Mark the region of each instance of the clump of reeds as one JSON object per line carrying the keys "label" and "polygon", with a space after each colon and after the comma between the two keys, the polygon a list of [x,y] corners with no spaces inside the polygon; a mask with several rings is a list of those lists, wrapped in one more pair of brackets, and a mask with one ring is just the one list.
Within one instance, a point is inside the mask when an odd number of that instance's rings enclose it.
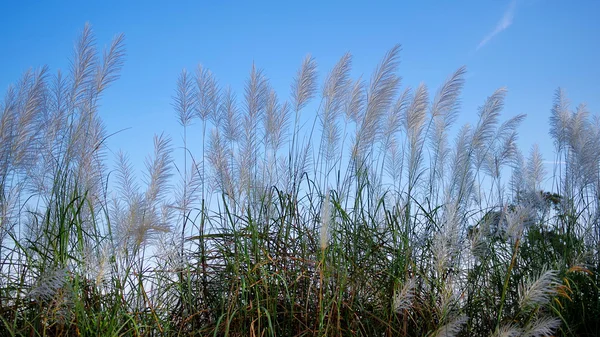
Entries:
{"label": "clump of reeds", "polygon": [[[393,47],[369,76],[351,78],[352,54],[345,54],[321,82],[316,58],[305,56],[287,94],[275,91],[262,70],[253,64],[242,94],[238,96],[203,65],[194,72],[181,71],[173,97],[173,109],[182,128],[182,144],[175,144],[167,134],[154,137],[155,152],[147,160],[143,180],[124,152],[117,155],[114,174],[107,174],[105,135],[98,104],[103,92],[118,76],[124,58],[123,37],[119,34],[100,58],[89,25],[76,44],[71,70],[51,76],[47,68],[28,72],[6,95],[0,106],[0,329],[2,335],[267,336],[507,336],[594,335],[600,310],[597,284],[600,205],[600,124],[583,105],[571,112],[563,90],[558,90],[549,120],[557,156],[550,193],[541,191],[548,186],[540,150],[535,146],[526,160],[517,147],[517,129],[524,116],[500,119],[507,91],[500,88],[482,102],[476,122],[460,127],[455,126],[466,69],[458,68],[432,96],[426,84],[404,88],[398,72],[401,47]],[[188,134],[200,131],[203,144],[190,144]]]}

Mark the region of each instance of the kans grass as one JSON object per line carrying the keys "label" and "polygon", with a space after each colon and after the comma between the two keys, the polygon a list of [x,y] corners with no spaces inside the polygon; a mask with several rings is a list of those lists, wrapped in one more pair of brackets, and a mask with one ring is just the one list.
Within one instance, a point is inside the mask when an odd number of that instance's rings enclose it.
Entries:
{"label": "kans grass", "polygon": [[[118,35],[100,56],[88,25],[77,42],[69,71],[52,75],[47,68],[29,71],[7,91],[0,108],[0,336],[595,336],[600,328],[599,262],[600,234],[600,120],[580,105],[572,109],[562,89],[556,91],[549,115],[549,129],[554,142],[554,169],[548,173],[537,146],[523,154],[516,146],[517,130],[525,115],[501,117],[506,91],[500,88],[481,102],[476,122],[459,128],[455,123],[466,69],[460,68],[434,93],[424,85],[413,88],[402,87],[398,71],[400,47],[391,48],[368,78],[350,78],[352,55],[347,54],[320,80],[315,59],[307,55],[292,81],[289,99],[278,97],[261,70],[253,66],[240,96],[224,85],[206,68],[180,73],[173,96],[173,112],[181,126],[181,144],[163,135],[154,138],[155,151],[147,161],[145,175],[140,178],[124,153],[108,158],[99,103],[106,88],[118,78],[124,59],[124,38]],[[188,142],[190,133],[201,136],[201,144]]]}

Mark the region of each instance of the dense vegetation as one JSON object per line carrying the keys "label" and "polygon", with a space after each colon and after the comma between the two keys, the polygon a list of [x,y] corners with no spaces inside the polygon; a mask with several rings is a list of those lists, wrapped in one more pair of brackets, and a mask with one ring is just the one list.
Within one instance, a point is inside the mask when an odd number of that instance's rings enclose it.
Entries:
{"label": "dense vegetation", "polygon": [[[154,138],[155,153],[148,157],[144,179],[139,179],[126,154],[118,154],[114,170],[104,144],[107,136],[97,107],[104,91],[117,78],[123,62],[123,36],[118,36],[100,57],[90,28],[86,26],[75,48],[69,72],[50,75],[47,68],[27,72],[6,94],[0,106],[0,333],[4,336],[479,336],[595,336],[600,328],[599,262],[600,228],[600,119],[591,116],[583,104],[572,111],[563,91],[557,89],[549,120],[556,154],[553,174],[548,177],[537,146],[525,158],[516,145],[517,129],[524,115],[500,121],[506,90],[500,89],[483,101],[475,124],[454,128],[466,69],[457,69],[433,96],[425,85],[403,89],[397,74],[399,47],[390,49],[368,80],[350,78],[351,55],[344,55],[322,82],[318,82],[315,59],[306,56],[292,82],[290,100],[281,100],[260,70],[252,67],[242,98],[219,84],[210,70],[200,67],[194,73],[182,72],[176,85],[172,106],[182,129],[183,143],[175,144],[165,135]],[[202,144],[187,144],[190,134],[200,134]]]}

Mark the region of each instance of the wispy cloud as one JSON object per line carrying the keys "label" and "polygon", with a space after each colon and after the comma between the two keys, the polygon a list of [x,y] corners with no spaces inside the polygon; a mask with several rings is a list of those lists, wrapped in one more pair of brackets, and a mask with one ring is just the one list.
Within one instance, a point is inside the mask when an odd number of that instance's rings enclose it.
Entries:
{"label": "wispy cloud", "polygon": [[477,51],[478,50],[488,43],[492,39],[497,35],[512,25],[516,7],[516,0],[512,0],[504,13],[502,17],[495,27],[493,31],[486,35],[477,47]]}

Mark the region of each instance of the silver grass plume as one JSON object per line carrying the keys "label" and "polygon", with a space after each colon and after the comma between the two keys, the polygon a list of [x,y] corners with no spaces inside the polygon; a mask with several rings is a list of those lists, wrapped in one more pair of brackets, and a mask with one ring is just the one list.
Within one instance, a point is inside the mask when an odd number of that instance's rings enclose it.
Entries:
{"label": "silver grass plume", "polygon": [[396,102],[392,108],[388,110],[386,120],[383,126],[382,138],[382,142],[381,144],[384,151],[388,149],[391,143],[395,141],[395,135],[399,132],[402,125],[402,117],[406,115],[406,111],[409,106],[409,102],[411,94],[411,88],[406,88],[401,95],[397,98]]}
{"label": "silver grass plume", "polygon": [[430,140],[433,150],[433,169],[432,176],[437,175],[438,180],[443,180],[445,168],[450,150],[448,145],[447,132],[456,120],[458,111],[460,104],[459,96],[464,86],[464,78],[466,71],[466,67],[461,67],[452,74],[444,83],[437,93],[431,106],[430,113],[433,123],[434,132],[430,133]]}
{"label": "silver grass plume", "polygon": [[300,175],[303,173],[308,171],[309,167],[313,166],[312,147],[312,142],[307,142],[303,144],[298,155],[297,161],[296,170],[295,174]]}
{"label": "silver grass plume", "polygon": [[188,176],[184,179],[180,179],[174,193],[175,201],[175,205],[182,211],[188,211],[193,204],[199,201],[198,195],[202,187],[201,170],[197,162],[193,160],[188,166],[190,167],[184,172]]}
{"label": "silver grass plume", "polygon": [[348,96],[346,102],[345,108],[346,116],[345,114],[346,120],[351,120],[358,126],[362,120],[364,116],[364,109],[366,98],[366,90],[364,81],[360,78],[353,83],[351,88],[348,92]]}
{"label": "silver grass plume", "polygon": [[45,271],[37,281],[37,285],[33,287],[28,294],[28,297],[37,301],[48,301],[52,300],[59,291],[62,288],[66,285],[68,276],[68,272],[67,268],[51,268]]}
{"label": "silver grass plume", "polygon": [[46,125],[44,129],[44,137],[43,144],[44,148],[41,152],[42,159],[40,169],[41,173],[38,178],[39,179],[37,188],[43,191],[47,191],[52,184],[53,177],[51,176],[51,172],[55,172],[58,164],[54,158],[60,158],[65,145],[64,140],[67,129],[69,114],[69,109],[68,105],[69,101],[69,79],[61,74],[63,73],[58,71],[51,81],[48,100],[49,112],[46,117]]}
{"label": "silver grass plume", "polygon": [[346,52],[327,76],[323,87],[322,94],[325,100],[324,107],[325,113],[331,113],[336,114],[342,110],[345,97],[346,98],[349,87],[349,73],[351,69],[352,61],[352,55]]}
{"label": "silver grass plume", "polygon": [[267,106],[265,112],[264,124],[265,134],[265,167],[267,176],[266,181],[267,185],[272,185],[277,181],[280,174],[278,163],[278,151],[283,147],[288,135],[287,131],[290,121],[291,110],[287,101],[280,105],[275,91],[271,89],[269,95]]}
{"label": "silver grass plume", "polygon": [[438,329],[435,334],[436,337],[453,337],[458,335],[462,329],[462,328],[466,323],[468,319],[467,316],[462,315],[453,319]]}
{"label": "silver grass plume", "polygon": [[528,207],[523,205],[520,205],[509,211],[504,210],[504,217],[506,224],[506,233],[507,237],[514,241],[518,240],[522,237],[524,229],[525,229],[530,216],[531,211]]}
{"label": "silver grass plume", "polygon": [[561,324],[561,320],[557,318],[551,317],[539,317],[541,318],[532,319],[527,325],[524,329],[522,337],[549,337],[554,336],[554,332],[559,328]]}
{"label": "silver grass plume", "polygon": [[4,239],[12,232],[19,221],[19,213],[14,211],[20,207],[20,197],[23,186],[13,186],[9,189],[4,188],[0,184],[0,244],[4,244]]}
{"label": "silver grass plume", "polygon": [[[242,134],[240,130],[243,125],[240,119],[241,116],[237,106],[236,98],[235,94],[230,87],[227,87],[223,96],[221,108],[221,113],[223,116],[223,122],[221,126],[224,140],[226,143],[227,151],[230,156],[228,159],[228,169],[232,177],[239,177],[239,168],[236,164],[237,162],[235,158],[236,145],[241,139]],[[228,197],[234,198],[236,194],[233,194]],[[244,186],[243,184],[239,184],[239,186]]]}
{"label": "silver grass plume", "polygon": [[132,240],[144,240],[142,239],[134,239],[140,231],[136,230],[141,226],[140,213],[140,206],[143,201],[142,195],[139,191],[139,187],[135,181],[135,177],[133,171],[133,167],[129,160],[127,155],[120,151],[117,156],[117,170],[116,177],[119,195],[114,197],[112,201],[111,214],[111,225],[115,227],[114,231],[117,238],[117,246],[123,248],[128,246]]}
{"label": "silver grass plume", "polygon": [[15,118],[17,101],[15,88],[11,85],[8,89],[2,102],[0,118],[0,140],[3,145],[0,149],[0,177],[2,178],[0,188],[0,192],[4,192],[5,178],[14,166],[12,159],[11,151],[13,147],[14,137]]}
{"label": "silver grass plume", "polygon": [[135,176],[133,172],[133,166],[130,162],[128,155],[119,150],[117,157],[117,167],[116,176],[118,189],[121,196],[129,206],[133,205],[136,201],[139,195],[139,187],[135,180]]}
{"label": "silver grass plume", "polygon": [[474,147],[477,148],[487,145],[493,138],[500,114],[500,112],[503,108],[506,95],[506,89],[500,88],[494,92],[491,96],[487,98],[483,106],[479,108],[479,121],[473,132],[472,142]]}
{"label": "silver grass plume", "polygon": [[276,178],[275,185],[278,186],[286,187],[290,186],[290,174],[288,174],[289,164],[288,160],[289,159],[284,156],[279,156],[276,163],[277,167],[276,169],[279,174],[276,175],[275,180]]}
{"label": "silver grass plume", "polygon": [[509,186],[514,200],[522,200],[524,192],[526,189],[526,181],[525,177],[526,167],[524,156],[519,149],[515,154],[515,157],[513,161],[512,171]]}
{"label": "silver grass plume", "polygon": [[277,133],[283,131],[277,128],[279,123],[278,118],[279,102],[275,90],[270,89],[268,94],[263,121],[265,133],[263,142],[266,150],[272,149],[274,147],[275,139],[279,136]]}
{"label": "silver grass plume", "polygon": [[512,163],[517,152],[517,147],[516,143],[517,137],[517,128],[525,118],[525,115],[521,114],[511,118],[499,126],[487,145],[488,146],[478,146],[475,151],[477,166],[481,166],[484,171],[493,178],[499,179],[501,168],[505,165]]}
{"label": "silver grass plume", "polygon": [[[435,269],[432,271],[436,273],[436,277],[440,279],[450,276],[447,271],[455,266],[456,259],[460,252],[461,246],[461,239],[460,218],[459,205],[457,200],[453,200],[447,197],[439,231],[433,234],[433,239],[432,250]],[[443,304],[449,304],[448,301],[452,299],[452,279],[446,278],[445,283],[448,292],[441,297],[444,299]],[[442,309],[445,309],[445,305],[441,305]]]}
{"label": "silver grass plume", "polygon": [[70,108],[78,107],[87,96],[91,85],[95,82],[96,77],[94,73],[97,68],[97,61],[95,41],[90,24],[86,23],[83,31],[75,46],[75,56],[71,64],[71,77],[72,81],[71,85],[70,102]]}
{"label": "silver grass plume", "polygon": [[44,304],[39,314],[43,316],[46,320],[47,324],[64,324],[72,317],[73,305],[73,298],[74,294],[69,281],[69,271],[65,268],[58,268],[54,267],[46,271],[38,281],[38,285],[33,288],[28,295],[29,298],[39,302],[43,302]]}
{"label": "silver grass plume", "polygon": [[226,140],[231,143],[237,142],[240,138],[241,133],[239,131],[241,126],[240,119],[240,115],[237,106],[235,93],[231,89],[230,87],[227,87],[223,96],[222,107],[222,112],[224,115],[224,122],[222,125],[223,135]]}
{"label": "silver grass plume", "polygon": [[[598,169],[600,166],[600,116],[596,115],[588,125],[588,142],[586,160],[585,159],[586,164],[584,170],[586,178],[587,176],[586,182],[592,185],[595,190],[598,197],[597,199],[600,204],[600,169]],[[600,212],[597,212],[597,216],[600,217]]]}
{"label": "silver grass plume", "polygon": [[124,62],[125,54],[125,50],[124,46],[125,38],[123,34],[118,34],[112,41],[108,49],[104,50],[102,62],[97,66],[98,68],[96,74],[96,92],[100,94],[114,81],[118,80]]}
{"label": "silver grass plume", "polygon": [[408,150],[407,154],[409,182],[408,183],[411,189],[415,185],[422,159],[422,150],[424,139],[424,135],[423,135],[427,113],[428,99],[428,93],[427,88],[424,84],[420,84],[414,94],[412,102],[405,111],[402,121],[408,140]]}
{"label": "silver grass plume", "polygon": [[584,188],[587,186],[598,182],[598,167],[600,160],[600,141],[597,136],[599,132],[590,119],[590,114],[585,104],[580,104],[572,117],[569,130],[569,147],[571,151],[569,151],[570,157],[567,162],[573,169],[577,183],[580,188]]}
{"label": "silver grass plume", "polygon": [[507,324],[503,325],[497,330],[492,334],[492,337],[517,337],[522,336],[522,330],[515,326],[511,324]]}
{"label": "silver grass plume", "polygon": [[0,117],[0,138],[2,145],[0,163],[0,168],[3,178],[9,170],[27,169],[34,165],[39,151],[38,147],[45,118],[44,113],[47,89],[47,67],[34,72],[30,71],[25,73],[16,88],[9,88],[4,101],[4,108]]}
{"label": "silver grass plume", "polygon": [[529,157],[527,161],[526,174],[525,176],[528,189],[531,192],[537,192],[541,191],[546,172],[544,166],[543,158],[540,152],[538,145],[534,144],[531,149]]}
{"label": "silver grass plume", "polygon": [[327,163],[339,153],[338,145],[340,137],[340,130],[337,121],[342,111],[344,100],[347,96],[347,92],[349,87],[349,74],[351,67],[351,55],[347,53],[342,57],[327,76],[323,87],[322,96],[324,100],[324,107],[320,118],[320,122],[322,130],[322,136],[320,154],[324,156]]}
{"label": "silver grass plume", "polygon": [[[195,192],[197,192],[193,185],[196,182],[191,179],[196,176],[192,166],[192,171],[188,173],[187,161],[188,157],[187,134],[187,129],[192,123],[197,107],[197,96],[194,90],[194,84],[192,79],[185,68],[183,69],[177,80],[176,92],[172,104],[177,114],[178,120],[183,129],[183,149],[184,155],[183,168],[180,172],[181,178],[178,183],[180,188],[176,189],[175,201],[175,205],[181,212],[182,220],[182,226],[181,230],[183,238],[185,233],[187,222],[188,210],[193,200]],[[200,184],[199,188],[203,188],[203,184]]]}
{"label": "silver grass plume", "polygon": [[[63,88],[57,87],[57,90],[66,90],[59,95],[65,97],[66,122],[58,133],[51,132],[58,137],[57,158],[50,158],[50,162],[55,161],[62,167],[56,167],[52,174],[71,169],[75,171],[75,178],[78,187],[85,191],[92,205],[86,203],[81,212],[85,220],[90,216],[93,208],[101,203],[103,190],[105,166],[104,161],[106,154],[104,144],[106,137],[105,128],[101,119],[97,114],[98,102],[104,90],[113,82],[118,79],[125,55],[124,48],[124,35],[117,35],[108,48],[104,52],[102,59],[98,58],[94,35],[89,24],[87,23],[75,48],[75,55],[71,64],[69,84]],[[62,117],[63,112],[58,110],[57,114]]]}
{"label": "silver grass plume", "polygon": [[477,229],[469,233],[471,244],[471,252],[476,261],[484,260],[491,252],[489,245],[489,240],[494,238],[496,236],[497,226],[501,220],[502,212],[487,212]]}
{"label": "silver grass plume", "polygon": [[288,166],[289,183],[287,187],[289,191],[296,189],[301,175],[304,172],[302,167],[307,163],[301,157],[302,155],[299,149],[300,143],[299,136],[300,122],[299,118],[300,110],[305,107],[309,100],[313,98],[316,92],[317,86],[317,75],[316,70],[317,66],[315,60],[308,54],[303,61],[301,66],[293,80],[291,87],[292,104],[295,113],[291,144],[289,149]]}
{"label": "silver grass plume", "polygon": [[569,125],[568,132],[568,142],[570,146],[575,152],[583,147],[586,141],[585,134],[588,128],[589,118],[590,114],[585,104],[581,104],[577,106],[577,107],[571,118]]}
{"label": "silver grass plume", "polygon": [[465,82],[464,77],[466,73],[466,68],[463,66],[458,69],[448,78],[437,92],[431,107],[430,114],[435,118],[442,117],[446,128],[450,127],[455,121],[460,103],[459,97]]}
{"label": "silver grass plume", "polygon": [[265,109],[268,101],[269,87],[266,77],[263,74],[262,70],[258,70],[253,64],[250,76],[245,86],[245,93],[246,113],[244,117],[244,126],[246,146],[250,147],[249,151],[255,151],[258,144],[257,131],[264,115]]}
{"label": "silver grass plume", "polygon": [[173,105],[177,114],[178,121],[182,127],[186,127],[190,125],[194,116],[196,103],[196,98],[194,92],[194,84],[191,77],[185,69],[183,69],[177,81],[177,86],[175,95],[173,98],[174,102]]}
{"label": "silver grass plume", "polygon": [[329,243],[329,228],[331,224],[332,215],[330,201],[330,193],[327,189],[326,194],[321,207],[321,216],[320,243],[320,247],[322,251],[328,247]]}
{"label": "silver grass plume", "polygon": [[258,169],[259,145],[263,138],[259,133],[260,127],[268,100],[269,87],[268,82],[262,71],[257,69],[253,64],[250,76],[245,85],[245,101],[246,109],[243,122],[244,135],[241,145],[240,181],[240,185],[245,187],[246,196],[255,195],[254,189],[259,188],[258,184]]}
{"label": "silver grass plume", "polygon": [[394,311],[399,312],[410,309],[412,305],[413,300],[415,296],[416,278],[413,277],[406,280],[400,289],[396,289],[393,300],[393,307]]}
{"label": "silver grass plume", "polygon": [[405,111],[405,113],[402,119],[402,124],[411,144],[417,145],[420,139],[421,134],[425,125],[427,107],[428,103],[428,93],[427,88],[424,84],[420,84],[414,93],[412,101],[409,106]]}
{"label": "silver grass plume", "polygon": [[289,126],[291,117],[291,111],[289,103],[287,101],[279,106],[276,122],[276,126],[280,127],[273,137],[273,148],[276,153],[279,150],[287,140],[289,136],[289,132],[286,132]]}
{"label": "silver grass plume", "polygon": [[450,195],[462,204],[466,202],[471,197],[472,187],[474,183],[472,164],[472,159],[470,155],[471,147],[470,141],[472,130],[469,125],[465,125],[460,129],[456,139],[454,148],[451,159],[451,173],[449,181],[449,185],[446,189]]}
{"label": "silver grass plume", "polygon": [[404,161],[404,157],[403,150],[398,144],[398,140],[393,139],[388,145],[388,152],[389,156],[385,162],[384,170],[392,180],[393,185],[396,192],[399,187],[403,175]]}
{"label": "silver grass plume", "polygon": [[265,112],[265,141],[267,146],[275,153],[282,147],[287,135],[286,132],[290,122],[290,108],[287,102],[280,104],[274,90],[270,90],[267,102],[267,106]]}
{"label": "silver grass plume", "polygon": [[[401,125],[401,119],[409,105],[409,100],[411,91],[410,88],[406,88],[401,95],[397,98],[396,102],[392,108],[388,110],[386,120],[383,126],[383,131],[381,135],[381,152],[383,157],[381,160],[381,171],[378,175],[382,177],[384,172],[388,174],[392,179],[394,187],[402,173],[402,168],[400,164],[403,160],[402,156],[399,152],[398,139],[397,133],[399,132]],[[391,156],[391,162],[388,161],[388,156]]]}
{"label": "silver grass plume", "polygon": [[212,130],[209,140],[208,153],[208,161],[211,165],[214,173],[213,180],[213,189],[216,191],[233,195],[234,192],[233,187],[233,183],[231,173],[229,169],[228,160],[231,155],[227,147],[225,146],[223,138],[220,133],[219,129],[216,128]]}
{"label": "silver grass plume", "polygon": [[[164,197],[169,193],[171,172],[170,139],[161,135],[154,138],[155,149],[153,157],[147,157],[146,162],[147,171],[145,177],[146,189],[145,193],[140,193],[134,177],[132,166],[125,155],[120,154],[117,175],[117,180],[122,197],[114,199],[112,212],[114,220],[112,222],[116,227],[116,232],[119,236],[118,243],[121,248],[132,248],[136,249],[156,238],[158,233],[170,231]],[[125,200],[126,208],[121,204],[121,200]]]}
{"label": "silver grass plume", "polygon": [[548,270],[543,272],[535,279],[528,279],[525,284],[519,286],[519,306],[524,312],[528,312],[536,307],[548,304],[552,296],[556,294],[556,287],[558,283],[558,272],[555,270]]}
{"label": "silver grass plume", "polygon": [[[384,122],[380,145],[383,158],[381,160],[381,170],[391,176],[395,184],[396,179],[398,175],[392,168],[394,165],[398,163],[398,144],[397,133],[399,132],[401,125],[401,119],[409,105],[410,92],[410,88],[406,88],[401,95],[397,98],[396,102],[391,109],[388,110],[385,122]],[[395,163],[389,164],[387,162],[388,155],[392,156]]]}
{"label": "silver grass plume", "polygon": [[[105,163],[106,152],[103,146],[106,132],[104,124],[98,116],[94,116],[93,120],[90,120],[87,132],[81,131],[79,136],[82,141],[81,145],[77,170],[79,179],[79,183],[85,190],[88,194],[89,199],[97,205],[102,195],[102,190],[106,168]],[[84,207],[83,212],[91,211]],[[86,133],[86,137],[82,136]]]}
{"label": "silver grass plume", "polygon": [[[338,159],[339,166],[337,170],[341,169],[343,155],[343,151],[345,151],[345,145],[347,134],[347,127],[349,122],[353,122],[356,128],[360,127],[361,124],[364,117],[364,109],[366,101],[366,93],[365,84],[363,80],[360,78],[353,83],[349,83],[350,88],[348,89],[347,96],[345,100],[344,109],[345,113],[344,118],[344,136],[343,141]],[[346,187],[341,186],[350,182],[349,177],[346,177],[343,182],[339,182],[337,188],[338,191],[343,191]],[[355,140],[356,142],[356,134],[351,139],[350,143],[352,147],[351,151],[354,152],[357,150]]]}
{"label": "silver grass plume", "polygon": [[551,110],[550,123],[550,134],[553,138],[558,152],[562,150],[567,141],[569,127],[571,119],[571,113],[569,109],[569,105],[570,103],[566,96],[565,92],[560,88],[558,88],[555,93],[553,105]]}
{"label": "silver grass plume", "polygon": [[371,78],[367,96],[366,109],[364,117],[358,126],[354,144],[352,150],[352,157],[356,160],[364,160],[364,157],[375,141],[382,130],[383,116],[392,103],[400,82],[400,78],[395,74],[399,63],[399,56],[400,46],[396,44],[385,56],[383,60],[376,69]]}
{"label": "silver grass plume", "polygon": [[196,72],[196,93],[197,97],[196,102],[196,115],[206,124],[207,119],[211,119],[215,125],[218,125],[220,121],[220,116],[217,112],[219,106],[220,94],[220,90],[217,82],[212,72],[201,65],[199,65]]}
{"label": "silver grass plume", "polygon": [[145,198],[149,206],[157,209],[159,203],[163,201],[164,196],[168,194],[170,186],[169,183],[171,175],[172,165],[171,155],[172,151],[170,138],[163,135],[155,135],[154,140],[154,154],[153,158],[146,158],[146,165],[147,173],[146,177],[147,187]]}
{"label": "silver grass plume", "polygon": [[303,61],[301,66],[293,80],[291,88],[292,94],[292,101],[296,112],[300,111],[316,93],[317,85],[317,76],[316,71],[317,65],[315,60],[311,55],[307,55]]}
{"label": "silver grass plume", "polygon": [[90,275],[94,282],[97,287],[101,287],[108,280],[110,280],[110,258],[113,253],[111,248],[108,244],[104,244],[97,248],[95,252],[90,249],[89,255],[85,255],[93,262],[91,263],[88,262],[90,266]]}

